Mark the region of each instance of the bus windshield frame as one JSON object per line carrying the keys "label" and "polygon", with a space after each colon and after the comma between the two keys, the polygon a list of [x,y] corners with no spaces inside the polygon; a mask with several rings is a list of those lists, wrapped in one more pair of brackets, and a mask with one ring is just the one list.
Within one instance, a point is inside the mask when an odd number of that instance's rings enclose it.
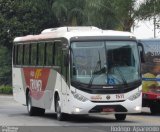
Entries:
{"label": "bus windshield frame", "polygon": [[82,84],[86,88],[90,88],[96,86],[118,86],[127,85],[134,82],[141,81],[140,66],[140,62],[138,49],[137,42],[135,41],[118,40],[110,41],[99,40],[97,41],[92,41],[72,42],[71,45],[71,82]]}

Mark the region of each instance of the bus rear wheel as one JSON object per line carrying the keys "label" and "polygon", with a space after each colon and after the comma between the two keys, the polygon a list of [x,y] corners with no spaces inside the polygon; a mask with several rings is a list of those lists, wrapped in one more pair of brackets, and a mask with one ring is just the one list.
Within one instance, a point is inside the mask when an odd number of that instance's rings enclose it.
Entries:
{"label": "bus rear wheel", "polygon": [[45,109],[34,107],[32,105],[31,96],[30,95],[30,91],[27,95],[27,106],[28,114],[31,116],[37,116],[44,115],[45,111]]}
{"label": "bus rear wheel", "polygon": [[117,121],[124,121],[126,118],[126,114],[115,114],[115,117]]}
{"label": "bus rear wheel", "polygon": [[61,112],[61,108],[60,99],[58,95],[56,98],[56,103],[55,101],[56,105],[55,103],[56,108],[57,120],[61,121],[65,120],[65,114]]}

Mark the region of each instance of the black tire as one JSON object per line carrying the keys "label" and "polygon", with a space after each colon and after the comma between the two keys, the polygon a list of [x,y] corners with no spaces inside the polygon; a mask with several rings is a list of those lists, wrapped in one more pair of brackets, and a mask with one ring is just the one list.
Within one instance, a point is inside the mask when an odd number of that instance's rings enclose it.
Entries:
{"label": "black tire", "polygon": [[57,117],[57,120],[61,121],[65,120],[65,114],[61,112],[61,110],[60,99],[58,95],[56,98],[55,104]]}
{"label": "black tire", "polygon": [[150,109],[152,115],[160,114],[160,108],[158,107],[157,106],[159,105],[155,106],[157,105],[152,105],[151,104]]}
{"label": "black tire", "polygon": [[34,107],[33,108],[31,99],[30,95],[30,91],[27,96],[27,106],[28,114],[31,116],[37,116],[44,115],[45,111],[45,109]]}
{"label": "black tire", "polygon": [[126,118],[126,114],[115,114],[115,117],[117,121],[124,121]]}

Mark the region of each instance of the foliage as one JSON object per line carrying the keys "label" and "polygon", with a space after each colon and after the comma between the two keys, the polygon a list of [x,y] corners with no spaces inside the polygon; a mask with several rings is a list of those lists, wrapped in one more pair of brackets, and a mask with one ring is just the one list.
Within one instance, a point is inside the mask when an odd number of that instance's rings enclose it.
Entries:
{"label": "foliage", "polygon": [[0,94],[12,94],[12,87],[7,85],[4,85],[0,86]]}
{"label": "foliage", "polygon": [[[58,23],[56,19],[52,13],[50,13],[51,8],[50,4],[45,1],[41,2],[36,0],[29,0],[25,1],[17,0],[0,0],[0,50],[0,84],[11,84],[11,59],[13,40],[16,36],[21,36],[29,34],[36,34],[40,33],[43,29],[56,26],[58,25]],[[47,1],[50,2],[49,0]]]}
{"label": "foliage", "polygon": [[55,15],[57,18],[61,26],[71,26],[71,25],[73,26],[82,25],[84,18],[84,13],[85,15],[84,8],[85,0],[66,0],[68,1],[64,0],[55,0],[52,5],[52,10],[55,14]]}
{"label": "foliage", "polygon": [[90,0],[88,1],[86,0],[85,8],[86,18],[87,16],[87,21],[83,22],[88,25],[93,25],[99,27],[103,29],[115,29],[115,28],[117,24],[116,16],[114,10],[113,11],[113,6],[112,4],[113,0]]}
{"label": "foliage", "polygon": [[39,33],[44,29],[49,27],[58,26],[57,21],[53,15],[53,14],[50,13],[50,9],[47,4],[46,1],[43,1],[43,3],[37,0],[29,0],[25,1],[15,0],[0,0],[0,10],[1,8],[0,17],[0,27],[1,31],[0,35],[1,41],[1,45],[7,46],[10,50],[12,48],[12,44],[14,37],[19,36],[30,34],[35,34]]}
{"label": "foliage", "polygon": [[136,0],[117,0],[119,1],[114,0],[113,5],[113,7],[115,11],[116,17],[119,22],[118,28],[121,30],[126,31],[130,31],[131,28],[134,23],[136,16],[136,9],[134,8],[136,3]]}
{"label": "foliage", "polygon": [[3,46],[0,46],[0,85],[12,84],[11,83],[11,75],[12,77],[11,70],[11,61],[12,63],[11,58],[11,54],[7,48]]}
{"label": "foliage", "polygon": [[[138,19],[142,20],[149,19],[153,18],[154,15],[157,15],[157,17],[160,13],[160,1],[158,0],[145,0],[147,1],[143,3],[140,7],[138,12],[137,13]],[[160,19],[159,16],[158,19]]]}

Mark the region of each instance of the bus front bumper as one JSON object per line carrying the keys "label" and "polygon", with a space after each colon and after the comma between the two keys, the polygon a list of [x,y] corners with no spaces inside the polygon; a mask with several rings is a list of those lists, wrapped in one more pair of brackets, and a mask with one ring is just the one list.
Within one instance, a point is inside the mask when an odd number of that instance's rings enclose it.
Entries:
{"label": "bus front bumper", "polygon": [[96,103],[89,101],[83,102],[77,101],[71,102],[70,113],[71,114],[90,114],[94,113],[101,114],[107,114],[124,113],[141,113],[142,107],[142,100],[140,99],[142,96],[138,98],[133,101],[128,100],[128,99],[122,102],[106,103],[107,102],[103,103]]}

